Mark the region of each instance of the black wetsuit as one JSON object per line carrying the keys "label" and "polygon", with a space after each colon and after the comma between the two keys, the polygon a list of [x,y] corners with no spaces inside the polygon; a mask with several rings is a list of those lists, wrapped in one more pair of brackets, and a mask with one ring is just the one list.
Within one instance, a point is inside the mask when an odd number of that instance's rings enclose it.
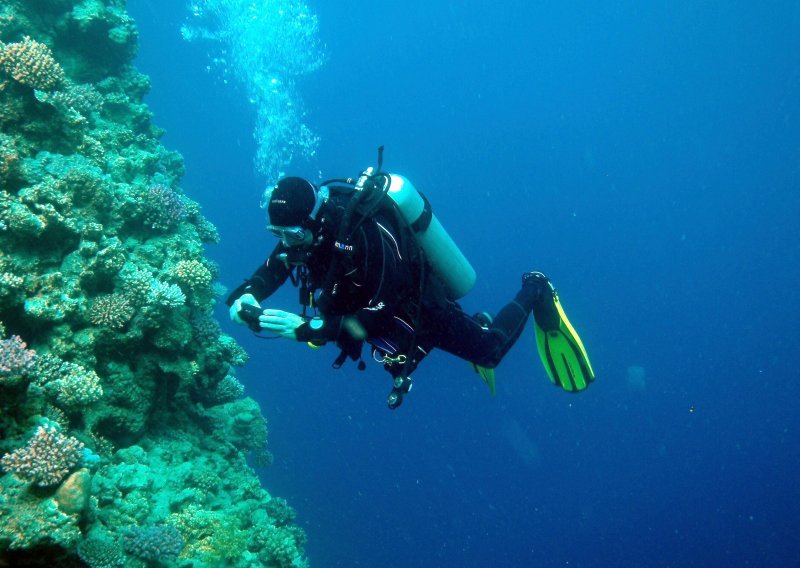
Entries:
{"label": "black wetsuit", "polygon": [[[324,205],[315,231],[316,237],[305,259],[309,289],[317,291],[316,304],[324,323],[316,330],[308,321],[296,329],[297,340],[319,343],[333,340],[350,358],[359,359],[364,339],[372,345],[374,358],[384,361],[386,369],[394,376],[401,372],[408,375],[433,348],[439,348],[468,361],[490,368],[495,367],[518,338],[540,290],[538,286],[524,286],[512,301],[501,309],[488,329],[461,309],[458,303],[448,298],[443,285],[427,263],[420,268],[421,258],[409,232],[401,229],[394,215],[389,212],[380,212],[364,220],[351,238],[352,250],[348,259],[338,263],[338,273],[329,277],[329,269],[337,252],[334,244],[338,224],[341,220],[346,202],[339,196]],[[292,251],[279,242],[270,256],[247,281],[230,295],[226,304],[231,304],[243,294],[250,293],[260,302],[271,295],[289,278],[291,271],[279,256]],[[408,355],[413,345],[415,355],[407,365],[393,363],[399,355]]]}

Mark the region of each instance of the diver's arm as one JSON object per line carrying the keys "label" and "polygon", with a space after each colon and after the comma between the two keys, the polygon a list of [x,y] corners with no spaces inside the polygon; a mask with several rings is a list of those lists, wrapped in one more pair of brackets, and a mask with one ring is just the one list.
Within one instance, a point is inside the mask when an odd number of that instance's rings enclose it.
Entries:
{"label": "diver's arm", "polygon": [[271,295],[288,279],[290,271],[282,261],[277,257],[287,249],[279,242],[268,259],[258,267],[252,276],[231,292],[225,303],[230,307],[237,299],[246,294],[250,294],[260,302]]}

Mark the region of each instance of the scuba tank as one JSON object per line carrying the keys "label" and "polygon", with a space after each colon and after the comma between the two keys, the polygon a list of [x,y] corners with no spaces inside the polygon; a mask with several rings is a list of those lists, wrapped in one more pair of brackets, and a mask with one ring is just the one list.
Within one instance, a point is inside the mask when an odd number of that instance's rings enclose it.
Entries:
{"label": "scuba tank", "polygon": [[430,204],[408,179],[399,174],[388,174],[389,180],[388,194],[411,229],[416,241],[425,253],[433,271],[445,285],[448,295],[452,299],[462,298],[474,287],[477,273],[433,213]]}
{"label": "scuba tank", "polygon": [[[355,180],[351,178],[330,180],[322,183],[323,189],[330,183],[343,183],[354,187],[355,193],[347,209],[334,245],[345,256],[353,251],[351,237],[355,230],[366,217],[380,209],[387,195],[413,235],[416,242],[424,253],[433,271],[445,286],[448,297],[454,300],[463,297],[474,287],[477,273],[433,213],[429,201],[403,175],[382,173],[383,145],[378,150],[378,168],[369,167]],[[329,276],[335,272],[332,268]]]}

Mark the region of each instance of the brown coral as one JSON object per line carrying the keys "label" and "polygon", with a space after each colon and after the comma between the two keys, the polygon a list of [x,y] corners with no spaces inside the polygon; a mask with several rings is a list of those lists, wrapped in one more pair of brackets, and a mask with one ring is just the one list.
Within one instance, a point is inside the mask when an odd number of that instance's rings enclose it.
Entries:
{"label": "brown coral", "polygon": [[0,49],[0,68],[17,81],[32,88],[47,91],[57,87],[64,78],[64,73],[60,66],[55,60],[49,47],[26,36],[21,42],[5,44]]}
{"label": "brown coral", "polygon": [[212,274],[203,263],[195,259],[179,261],[175,266],[172,272],[175,278],[188,289],[192,290],[206,287],[210,285],[212,280]]}

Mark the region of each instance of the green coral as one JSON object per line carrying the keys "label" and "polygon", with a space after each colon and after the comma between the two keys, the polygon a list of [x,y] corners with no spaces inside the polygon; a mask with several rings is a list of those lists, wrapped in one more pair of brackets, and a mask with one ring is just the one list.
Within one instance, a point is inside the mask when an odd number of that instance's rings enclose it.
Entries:
{"label": "green coral", "polygon": [[230,360],[234,366],[243,366],[247,361],[249,357],[247,353],[230,335],[222,334],[219,338],[218,343],[218,347],[225,353],[225,357]]}
{"label": "green coral", "polygon": [[120,545],[109,538],[97,537],[91,537],[80,542],[77,549],[79,557],[91,568],[114,568],[123,566],[125,561],[124,554]]}
{"label": "green coral", "polygon": [[189,505],[181,511],[168,516],[168,522],[179,530],[188,544],[185,552],[187,556],[201,557],[205,562],[212,565],[227,560],[239,559],[247,548],[247,532],[237,527],[240,521],[236,518],[221,511],[207,510],[195,505]]}
{"label": "green coral", "polygon": [[194,291],[200,288],[207,288],[211,283],[212,279],[212,275],[208,268],[200,261],[195,258],[190,260],[182,260],[177,263],[173,271],[174,276],[178,283],[190,290]]}
{"label": "green coral", "polygon": [[58,86],[64,78],[64,73],[61,67],[54,58],[51,49],[46,45],[26,36],[22,41],[5,44],[0,43],[0,70],[23,85],[43,90],[50,90]]}
{"label": "green coral", "polygon": [[56,357],[46,354],[38,356],[34,365],[33,382],[41,388],[43,392],[53,404],[68,410],[81,409],[99,400],[104,395],[99,376],[94,372],[74,363],[62,361]]}
{"label": "green coral", "polygon": [[[119,534],[120,527],[166,524],[178,528],[186,543],[180,560],[193,560],[197,566],[305,566],[302,552],[303,534],[289,526],[284,509],[269,506],[275,501],[253,478],[242,454],[232,448],[226,449],[224,445],[215,445],[216,451],[198,455],[194,447],[200,441],[190,438],[183,440],[176,430],[174,438],[158,440],[144,439],[141,445],[118,451],[110,463],[100,468],[95,477],[94,488],[98,506],[96,513],[104,531],[110,535]],[[215,473],[225,471],[224,481]]]}
{"label": "green coral", "polygon": [[[127,528],[174,524],[188,542],[177,562],[187,566],[304,566],[303,532],[292,524],[291,508],[262,489],[247,460],[268,464],[267,425],[256,402],[246,397],[230,368],[246,362],[248,354],[209,317],[222,288],[214,281],[219,269],[203,255],[205,244],[219,241],[219,234],[181,185],[185,167],[181,155],[164,147],[144,97],[150,80],[132,67],[137,32],[122,0],[9,0],[0,5],[0,185],[0,336],[20,335],[38,355],[34,368],[23,379],[7,382],[0,391],[0,450],[11,470],[25,471],[23,449],[41,423],[58,430],[82,450],[80,470],[53,479],[52,487],[34,489],[10,471],[0,475],[0,566],[14,548],[14,563],[105,566],[143,565],[120,548]],[[22,68],[36,55],[46,66]],[[39,71],[54,73],[58,80],[46,81]]]}
{"label": "green coral", "polygon": [[128,298],[123,295],[117,294],[112,294],[96,297],[93,301],[89,311],[89,319],[95,325],[116,329],[122,328],[132,317],[135,311]]}
{"label": "green coral", "polygon": [[27,483],[10,475],[0,477],[0,542],[10,549],[23,549],[55,544],[67,548],[75,548],[81,537],[79,522],[80,518],[78,514],[68,514],[60,510],[53,496],[42,498],[30,491]]}

